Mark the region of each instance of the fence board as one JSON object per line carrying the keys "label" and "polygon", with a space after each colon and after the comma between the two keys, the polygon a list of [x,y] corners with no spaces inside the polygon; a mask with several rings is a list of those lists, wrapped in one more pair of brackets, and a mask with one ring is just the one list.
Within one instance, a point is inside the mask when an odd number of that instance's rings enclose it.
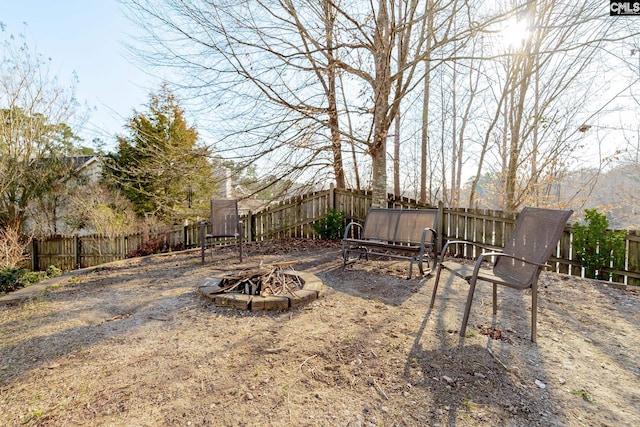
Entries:
{"label": "fence board", "polygon": [[[631,230],[627,237],[627,257],[625,270],[628,272],[640,272],[640,230]],[[627,278],[627,284],[629,285],[640,286],[640,276],[629,275]]]}

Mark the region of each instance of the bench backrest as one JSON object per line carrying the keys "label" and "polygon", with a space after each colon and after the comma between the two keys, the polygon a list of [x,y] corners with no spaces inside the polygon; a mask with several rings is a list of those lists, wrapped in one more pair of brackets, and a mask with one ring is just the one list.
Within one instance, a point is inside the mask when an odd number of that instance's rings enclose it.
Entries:
{"label": "bench backrest", "polygon": [[[367,215],[363,232],[363,238],[398,243],[410,243],[419,244],[421,239],[422,233],[426,227],[436,230],[436,225],[438,209],[393,209],[371,208]],[[434,237],[433,233],[429,233],[426,237],[426,242],[431,242]]]}

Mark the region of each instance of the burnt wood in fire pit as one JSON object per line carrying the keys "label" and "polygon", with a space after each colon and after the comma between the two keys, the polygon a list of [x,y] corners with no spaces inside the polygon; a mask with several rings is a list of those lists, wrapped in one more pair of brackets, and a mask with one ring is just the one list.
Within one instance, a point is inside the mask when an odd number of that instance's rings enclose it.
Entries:
{"label": "burnt wood in fire pit", "polygon": [[268,310],[285,310],[318,298],[322,290],[322,282],[313,274],[302,272],[297,272],[291,267],[297,262],[289,261],[260,266],[232,272],[227,272],[215,277],[206,279],[204,283],[199,289],[200,294],[211,300],[217,305],[255,311]]}

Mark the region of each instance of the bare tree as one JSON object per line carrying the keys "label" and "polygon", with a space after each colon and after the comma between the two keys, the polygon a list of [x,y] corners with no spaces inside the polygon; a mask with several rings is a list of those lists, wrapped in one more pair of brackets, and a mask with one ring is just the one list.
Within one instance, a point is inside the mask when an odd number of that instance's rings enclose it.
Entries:
{"label": "bare tree", "polygon": [[[504,148],[499,151],[499,162],[494,165],[502,182],[501,192],[504,196],[502,207],[508,210],[515,210],[523,204],[546,204],[544,197],[550,187],[561,175],[579,146],[581,124],[588,116],[586,106],[592,107],[591,94],[602,89],[605,83],[597,72],[610,41],[630,36],[620,32],[615,20],[603,15],[596,2],[573,3],[555,0],[536,0],[523,3],[526,7],[518,17],[528,33],[505,57],[492,59],[498,64],[502,64],[503,69],[493,74],[501,81],[493,117],[500,117],[498,111],[503,110],[502,125],[489,130],[504,129],[500,138],[504,143]],[[488,141],[492,138],[487,134],[484,141]],[[605,100],[597,110],[610,101]],[[492,84],[495,91],[495,80]]]}
{"label": "bare tree", "polygon": [[[305,174],[316,177],[329,164],[339,187],[344,182],[343,139],[353,144],[354,166],[367,165],[361,156],[366,153],[371,163],[371,183],[375,205],[386,206],[387,184],[387,140],[390,128],[399,111],[401,100],[413,93],[424,77],[423,69],[429,28],[425,23],[426,12],[424,3],[417,0],[347,1],[313,1],[267,0],[248,2],[181,0],[165,0],[159,3],[146,0],[129,0],[130,16],[148,32],[151,52],[138,45],[133,51],[149,63],[161,66],[179,67],[189,78],[181,78],[183,86],[212,106],[210,113],[217,121],[211,124],[220,149],[252,163],[267,163],[270,171],[291,178]],[[469,17],[467,2],[441,1],[428,13],[442,15],[437,22],[441,29],[439,39],[432,38],[430,50],[469,36],[473,30],[470,21],[453,31],[446,18],[451,14]],[[337,103],[337,93],[344,94],[345,103]]]}
{"label": "bare tree", "polygon": [[[189,95],[203,102],[200,106],[211,121],[201,120],[201,129],[209,128],[218,154],[248,165],[260,163],[268,176],[293,180],[303,174],[323,180],[316,172],[329,166],[338,187],[346,186],[341,146],[345,134],[341,131],[338,113],[337,54],[340,48],[335,41],[337,6],[329,1],[306,1],[299,3],[283,0],[247,2],[223,1],[210,2],[195,0],[181,1],[167,0],[157,6],[151,1],[133,0],[128,3],[133,19],[147,31],[151,43],[131,48],[138,57],[155,66],[177,67],[183,72],[179,84]],[[265,180],[265,187],[274,184],[274,180]]]}
{"label": "bare tree", "polygon": [[64,157],[73,153],[73,145],[78,139],[70,128],[78,105],[74,97],[75,81],[65,88],[49,72],[49,61],[29,49],[25,40],[12,37],[3,43],[0,64],[0,228],[23,231],[23,226],[28,216],[28,206],[37,200],[54,202],[65,188],[64,181],[72,177],[73,166]]}
{"label": "bare tree", "polygon": [[[477,164],[476,185],[484,174],[497,180],[505,209],[513,210],[525,203],[543,203],[555,179],[561,176],[582,137],[576,129],[595,109],[587,110],[589,91],[600,89],[595,66],[611,42],[628,36],[615,32],[621,24],[604,16],[594,0],[578,5],[565,0],[508,1],[498,5],[485,2],[432,0],[324,1],[260,0],[252,2],[189,0],[128,0],[131,18],[140,23],[150,37],[133,51],[152,65],[179,69],[182,88],[207,105],[208,120],[200,119],[200,129],[208,129],[217,153],[240,164],[257,165],[270,176],[261,180],[267,187],[284,176],[290,183],[300,178],[313,183],[335,180],[339,188],[354,178],[357,187],[373,189],[374,206],[386,206],[388,141],[392,123],[396,123],[394,151],[394,191],[400,191],[400,173],[405,163],[401,150],[412,125],[421,134],[418,164],[420,199],[427,200],[440,195],[455,205],[460,201],[465,169],[473,162]],[[527,23],[530,36],[508,52],[495,41],[501,25],[512,15]],[[408,120],[421,96],[420,128]],[[353,166],[346,169],[343,154],[349,149]],[[476,194],[472,186],[469,203],[474,205]],[[447,67],[454,81],[443,77]],[[439,94],[440,107],[432,100]]]}

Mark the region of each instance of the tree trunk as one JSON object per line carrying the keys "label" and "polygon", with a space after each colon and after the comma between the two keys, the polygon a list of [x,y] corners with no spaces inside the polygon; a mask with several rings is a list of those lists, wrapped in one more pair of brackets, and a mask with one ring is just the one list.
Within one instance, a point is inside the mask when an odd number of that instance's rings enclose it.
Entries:
{"label": "tree trunk", "polygon": [[433,6],[432,0],[428,0],[426,8],[427,19],[426,44],[426,52],[424,62],[425,73],[424,80],[424,89],[422,112],[421,141],[420,174],[420,194],[419,198],[421,202],[427,203],[427,186],[428,154],[429,138],[428,140],[429,120],[429,106],[431,75],[431,62],[430,58],[434,19],[432,10]]}
{"label": "tree trunk", "polygon": [[346,188],[342,152],[341,135],[339,125],[337,103],[336,74],[336,67],[334,55],[334,35],[333,30],[335,18],[332,12],[332,6],[327,3],[323,3],[325,16],[325,36],[326,48],[328,59],[327,75],[328,85],[327,93],[328,103],[328,119],[331,136],[331,149],[333,157],[333,165],[336,182],[336,188],[342,189]]}
{"label": "tree trunk", "polygon": [[400,181],[400,110],[399,108],[395,119],[394,148],[393,168],[394,176],[394,194],[398,196],[402,195],[401,194]]}
{"label": "tree trunk", "polygon": [[374,44],[375,52],[374,56],[375,66],[373,122],[373,139],[370,150],[372,161],[372,191],[373,207],[387,208],[386,141],[390,124],[389,119],[389,100],[391,83],[390,76],[392,41],[391,41],[388,12],[386,8],[386,2],[382,1],[376,20],[376,29],[374,37]]}

